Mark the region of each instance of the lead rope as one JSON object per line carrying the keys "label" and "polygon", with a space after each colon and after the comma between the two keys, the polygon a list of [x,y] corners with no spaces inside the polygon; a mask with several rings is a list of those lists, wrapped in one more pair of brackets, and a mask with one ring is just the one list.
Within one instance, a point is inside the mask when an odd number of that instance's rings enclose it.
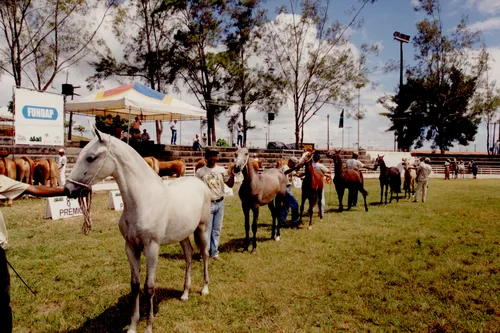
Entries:
{"label": "lead rope", "polygon": [[84,222],[82,226],[82,232],[86,235],[88,235],[91,229],[92,225],[91,213],[92,195],[92,187],[91,185],[97,175],[98,175],[107,159],[110,154],[111,149],[111,136],[110,136],[108,148],[108,152],[101,165],[98,170],[88,184],[86,184],[73,180],[69,178],[67,180],[72,183],[82,186],[88,189],[87,195],[82,195],[81,191],[78,198],[78,202],[84,217]]}

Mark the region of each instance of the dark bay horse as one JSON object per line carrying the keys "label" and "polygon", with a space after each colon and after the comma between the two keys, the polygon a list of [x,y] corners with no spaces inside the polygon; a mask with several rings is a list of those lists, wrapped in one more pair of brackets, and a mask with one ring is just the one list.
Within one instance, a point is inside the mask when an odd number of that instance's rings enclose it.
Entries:
{"label": "dark bay horse", "polygon": [[373,170],[376,170],[380,165],[380,174],[379,178],[381,191],[380,199],[380,203],[383,203],[383,198],[384,188],[385,186],[385,204],[387,204],[388,187],[390,187],[390,201],[392,203],[393,193],[396,193],[396,199],[399,203],[399,193],[401,193],[401,178],[399,170],[397,167],[387,167],[383,159],[384,155],[378,155],[375,162]]}
{"label": "dark bay horse", "polygon": [[313,151],[306,151],[299,160],[298,166],[305,165],[305,173],[301,189],[302,190],[300,211],[299,216],[299,225],[302,225],[302,217],[304,209],[305,201],[308,200],[309,204],[308,214],[309,218],[309,223],[308,230],[312,229],[312,222],[313,210],[317,203],[318,206],[320,219],[321,221],[323,217],[320,207],[322,203],[322,197],[324,184],[323,181],[323,173],[318,170],[314,170],[312,163],[313,163]]}
{"label": "dark bay horse", "polygon": [[280,228],[276,221],[281,209],[286,191],[286,185],[287,181],[284,173],[274,168],[265,170],[260,175],[253,166],[249,167],[249,153],[247,148],[241,148],[236,153],[234,172],[237,173],[241,171],[244,177],[243,181],[239,189],[239,194],[245,219],[245,229],[246,235],[244,247],[244,251],[248,251],[249,244],[250,218],[250,209],[253,214],[252,230],[253,234],[252,247],[252,253],[256,253],[256,238],[259,209],[261,205],[268,205],[272,216],[272,230],[271,239],[280,240]]}
{"label": "dark bay horse", "polygon": [[365,211],[369,211],[366,200],[368,193],[364,188],[364,179],[361,170],[357,169],[344,169],[339,150],[335,150],[334,152],[328,152],[327,157],[333,159],[335,172],[334,179],[334,183],[338,197],[339,203],[339,212],[343,212],[343,206],[342,202],[345,189],[349,190],[348,199],[348,206],[347,210],[350,210],[355,198],[356,192],[361,192],[363,196],[364,200]]}

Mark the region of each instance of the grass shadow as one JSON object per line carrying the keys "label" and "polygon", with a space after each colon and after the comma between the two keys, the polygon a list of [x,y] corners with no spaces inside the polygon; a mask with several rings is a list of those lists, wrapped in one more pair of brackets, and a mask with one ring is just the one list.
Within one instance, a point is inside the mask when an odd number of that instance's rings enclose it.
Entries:
{"label": "grass shadow", "polygon": [[[175,260],[180,260],[185,261],[185,257],[184,253],[161,253],[160,252],[159,257],[166,259]],[[196,253],[196,252],[197,251],[193,252]]]}
{"label": "grass shadow", "polygon": [[[68,333],[85,333],[96,332],[119,333],[126,332],[125,328],[130,324],[130,316],[131,308],[129,300],[129,294],[119,297],[115,305],[111,306],[98,316],[94,318],[89,319],[78,328],[70,331],[65,331]],[[159,304],[166,300],[175,298],[179,299],[183,291],[161,288],[155,290],[153,310],[155,314],[158,312]],[[144,294],[141,294],[140,307],[141,321],[146,319],[146,300]]]}
{"label": "grass shadow", "polygon": [[[233,252],[243,252],[244,245],[245,241],[245,238],[234,238],[236,239],[232,239],[225,243],[219,246],[219,248],[220,252],[224,252],[228,253]],[[269,238],[262,237],[257,237],[257,242],[259,243],[272,240],[268,237]],[[251,239],[253,238],[250,238],[250,244],[249,248],[251,248]]]}

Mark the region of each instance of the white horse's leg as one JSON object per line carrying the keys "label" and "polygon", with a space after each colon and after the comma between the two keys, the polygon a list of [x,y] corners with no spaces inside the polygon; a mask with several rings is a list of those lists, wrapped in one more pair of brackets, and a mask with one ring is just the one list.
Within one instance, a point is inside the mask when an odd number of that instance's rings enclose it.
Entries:
{"label": "white horse's leg", "polygon": [[132,305],[131,319],[131,323],[127,332],[130,333],[136,333],[137,323],[140,319],[139,306],[140,280],[140,261],[141,251],[134,249],[132,245],[128,242],[125,242],[125,247],[126,253],[128,257],[131,271],[131,287],[130,302]]}
{"label": "white horse's leg", "polygon": [[[190,240],[188,236],[187,238],[181,241],[180,243],[183,250],[185,256],[186,266],[185,278],[184,289],[183,293],[181,297],[181,301],[188,301],[189,291],[191,287],[191,269],[193,249]],[[206,259],[205,257],[204,260]]]}
{"label": "white horse's leg", "polygon": [[154,310],[153,305],[155,290],[155,285],[154,287],[157,266],[158,262],[159,244],[154,242],[152,242],[144,248],[144,252],[146,257],[147,272],[146,277],[146,281],[144,289],[146,296],[147,302],[147,312],[148,316],[147,321],[147,325],[145,333],[152,333],[152,327],[154,320]]}
{"label": "white horse's leg", "polygon": [[209,233],[208,224],[203,224],[198,227],[195,232],[195,240],[200,251],[203,259],[204,273],[204,286],[201,292],[201,295],[205,295],[209,294],[209,278],[208,269],[209,247]]}

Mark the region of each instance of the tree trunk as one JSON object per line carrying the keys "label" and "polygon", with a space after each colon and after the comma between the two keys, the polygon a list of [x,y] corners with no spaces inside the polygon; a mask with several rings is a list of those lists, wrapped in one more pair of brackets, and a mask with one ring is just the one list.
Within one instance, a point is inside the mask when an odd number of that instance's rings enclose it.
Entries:
{"label": "tree trunk", "polygon": [[156,132],[157,144],[161,144],[161,136],[163,132],[163,121],[161,120],[157,120],[155,121],[156,125]]}
{"label": "tree trunk", "polygon": [[490,136],[490,123],[491,122],[487,121],[486,128],[486,133],[487,139],[486,143],[487,147],[487,154],[490,155],[490,144],[489,140]]}
{"label": "tree trunk", "polygon": [[242,146],[245,147],[246,147],[247,139],[247,132],[246,115],[246,107],[242,106],[241,109],[243,125],[243,142]]}

